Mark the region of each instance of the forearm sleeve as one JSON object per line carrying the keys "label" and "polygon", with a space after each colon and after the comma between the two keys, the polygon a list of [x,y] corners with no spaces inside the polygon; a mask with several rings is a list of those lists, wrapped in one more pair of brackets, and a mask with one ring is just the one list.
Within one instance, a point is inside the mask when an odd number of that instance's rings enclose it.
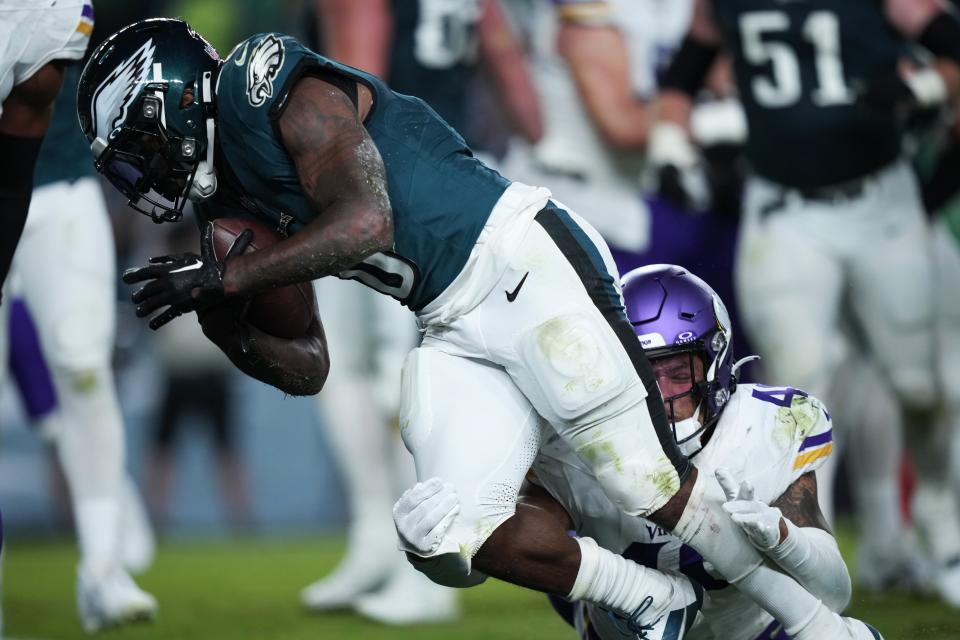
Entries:
{"label": "forearm sleeve", "polygon": [[692,37],[687,36],[674,56],[665,74],[660,86],[660,90],[674,89],[692,97],[697,93],[703,84],[719,52],[719,47],[702,43]]}
{"label": "forearm sleeve", "polygon": [[787,519],[783,519],[787,523],[788,534],[785,540],[769,552],[769,556],[783,569],[796,579],[804,588],[835,612],[842,612],[849,602],[851,595],[851,580],[835,539],[831,534],[821,529],[810,527],[799,528]]}
{"label": "forearm sleeve", "polygon": [[24,138],[0,133],[0,202],[0,290],[7,275],[12,259],[26,220],[33,187],[34,167],[43,138]]}

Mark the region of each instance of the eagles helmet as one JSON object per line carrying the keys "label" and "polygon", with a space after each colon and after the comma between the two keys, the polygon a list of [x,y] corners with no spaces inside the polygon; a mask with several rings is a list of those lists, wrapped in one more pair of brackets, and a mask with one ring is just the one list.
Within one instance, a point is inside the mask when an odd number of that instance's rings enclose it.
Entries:
{"label": "eagles helmet", "polygon": [[214,85],[221,60],[214,47],[181,20],[159,18],[144,20],[127,26],[104,41],[94,52],[84,68],[78,87],[78,113],[81,127],[94,156],[96,169],[129,199],[129,205],[159,222],[180,220],[187,199],[201,200],[212,195],[216,188],[216,177],[213,166],[214,118]]}
{"label": "eagles helmet", "polygon": [[[732,329],[728,311],[718,295],[703,280],[681,267],[673,265],[657,264],[636,269],[626,274],[622,281],[627,315],[649,359],[653,360],[679,354],[690,354],[689,366],[694,384],[690,390],[664,399],[671,409],[674,402],[692,395],[697,408],[692,418],[672,422],[673,435],[685,456],[694,456],[702,447],[699,436],[715,424],[735,388],[737,368],[749,358],[735,364],[732,359]],[[704,380],[695,380],[693,357],[702,357],[705,373]]]}

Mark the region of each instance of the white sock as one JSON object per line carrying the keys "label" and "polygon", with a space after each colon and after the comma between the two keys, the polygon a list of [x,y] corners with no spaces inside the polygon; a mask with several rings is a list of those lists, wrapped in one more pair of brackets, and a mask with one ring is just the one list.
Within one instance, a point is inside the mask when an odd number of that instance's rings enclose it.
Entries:
{"label": "white sock", "polygon": [[395,549],[396,535],[392,520],[392,508],[394,500],[393,475],[393,436],[372,399],[372,386],[367,378],[347,372],[332,372],[323,393],[317,396],[326,428],[325,432],[337,463],[340,469],[350,505],[351,517],[348,535],[348,553],[369,554],[375,549]]}
{"label": "white sock", "polygon": [[696,595],[690,582],[685,578],[666,574],[646,567],[598,546],[593,539],[579,536],[576,540],[581,549],[581,563],[575,583],[567,599],[573,601],[583,601],[603,606],[628,617],[636,611],[648,598],[652,598],[652,602],[639,622],[643,624],[651,624],[672,610],[684,607],[695,601]]}
{"label": "white sock", "polygon": [[874,549],[883,550],[897,544],[904,527],[900,507],[899,473],[903,450],[903,424],[899,405],[894,396],[871,367],[861,371],[862,397],[870,400],[858,403],[859,414],[851,422],[849,431],[848,470],[858,518],[862,545]]}
{"label": "white sock", "polygon": [[75,516],[82,567],[96,579],[104,578],[117,566],[119,515],[118,500],[110,498],[87,498],[75,502]]}
{"label": "white sock", "polygon": [[762,608],[789,629],[801,629],[816,616],[821,603],[790,576],[763,562],[762,558],[743,533],[715,499],[704,494],[705,477],[698,476],[686,507],[673,533],[692,547],[728,581],[750,597]]}
{"label": "white sock", "polygon": [[113,375],[105,364],[77,373],[58,368],[53,370],[63,421],[56,443],[58,456],[71,493],[82,564],[96,575],[101,575],[115,563],[119,547],[119,491],[123,476],[124,436],[120,412],[113,385]]}

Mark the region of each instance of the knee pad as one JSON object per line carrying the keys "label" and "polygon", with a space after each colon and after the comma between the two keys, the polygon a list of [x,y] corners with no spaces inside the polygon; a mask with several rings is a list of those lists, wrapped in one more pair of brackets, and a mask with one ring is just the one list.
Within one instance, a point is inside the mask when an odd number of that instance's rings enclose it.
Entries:
{"label": "knee pad", "polygon": [[552,318],[522,334],[517,347],[526,370],[512,374],[515,378],[529,376],[552,412],[562,421],[576,420],[591,410],[614,398],[638,378],[627,356],[610,327],[604,324],[601,319],[588,314],[570,314]]}

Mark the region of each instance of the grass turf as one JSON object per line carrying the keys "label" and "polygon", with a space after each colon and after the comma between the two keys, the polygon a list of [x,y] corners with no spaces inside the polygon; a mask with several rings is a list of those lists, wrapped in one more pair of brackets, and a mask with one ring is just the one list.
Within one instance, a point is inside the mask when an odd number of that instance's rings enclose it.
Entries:
{"label": "grass turf", "polygon": [[[347,612],[319,616],[306,613],[298,606],[298,590],[334,566],[342,550],[342,540],[330,538],[294,539],[238,539],[203,542],[172,541],[161,545],[155,566],[138,581],[158,598],[162,608],[155,624],[112,630],[101,636],[110,640],[132,639],[195,640],[316,640],[322,638],[388,640],[456,638],[462,640],[496,638],[533,640],[574,638],[573,632],[555,615],[541,595],[494,581],[463,593],[464,619],[456,624],[402,628],[384,628]],[[73,587],[76,552],[68,540],[32,542],[13,539],[5,546],[4,625],[8,640],[62,640],[86,638],[75,616]],[[960,640],[960,614],[937,602],[905,596],[876,597],[856,592],[850,613],[873,623],[888,640]],[[846,557],[851,558],[852,544],[848,535],[840,538]]]}

